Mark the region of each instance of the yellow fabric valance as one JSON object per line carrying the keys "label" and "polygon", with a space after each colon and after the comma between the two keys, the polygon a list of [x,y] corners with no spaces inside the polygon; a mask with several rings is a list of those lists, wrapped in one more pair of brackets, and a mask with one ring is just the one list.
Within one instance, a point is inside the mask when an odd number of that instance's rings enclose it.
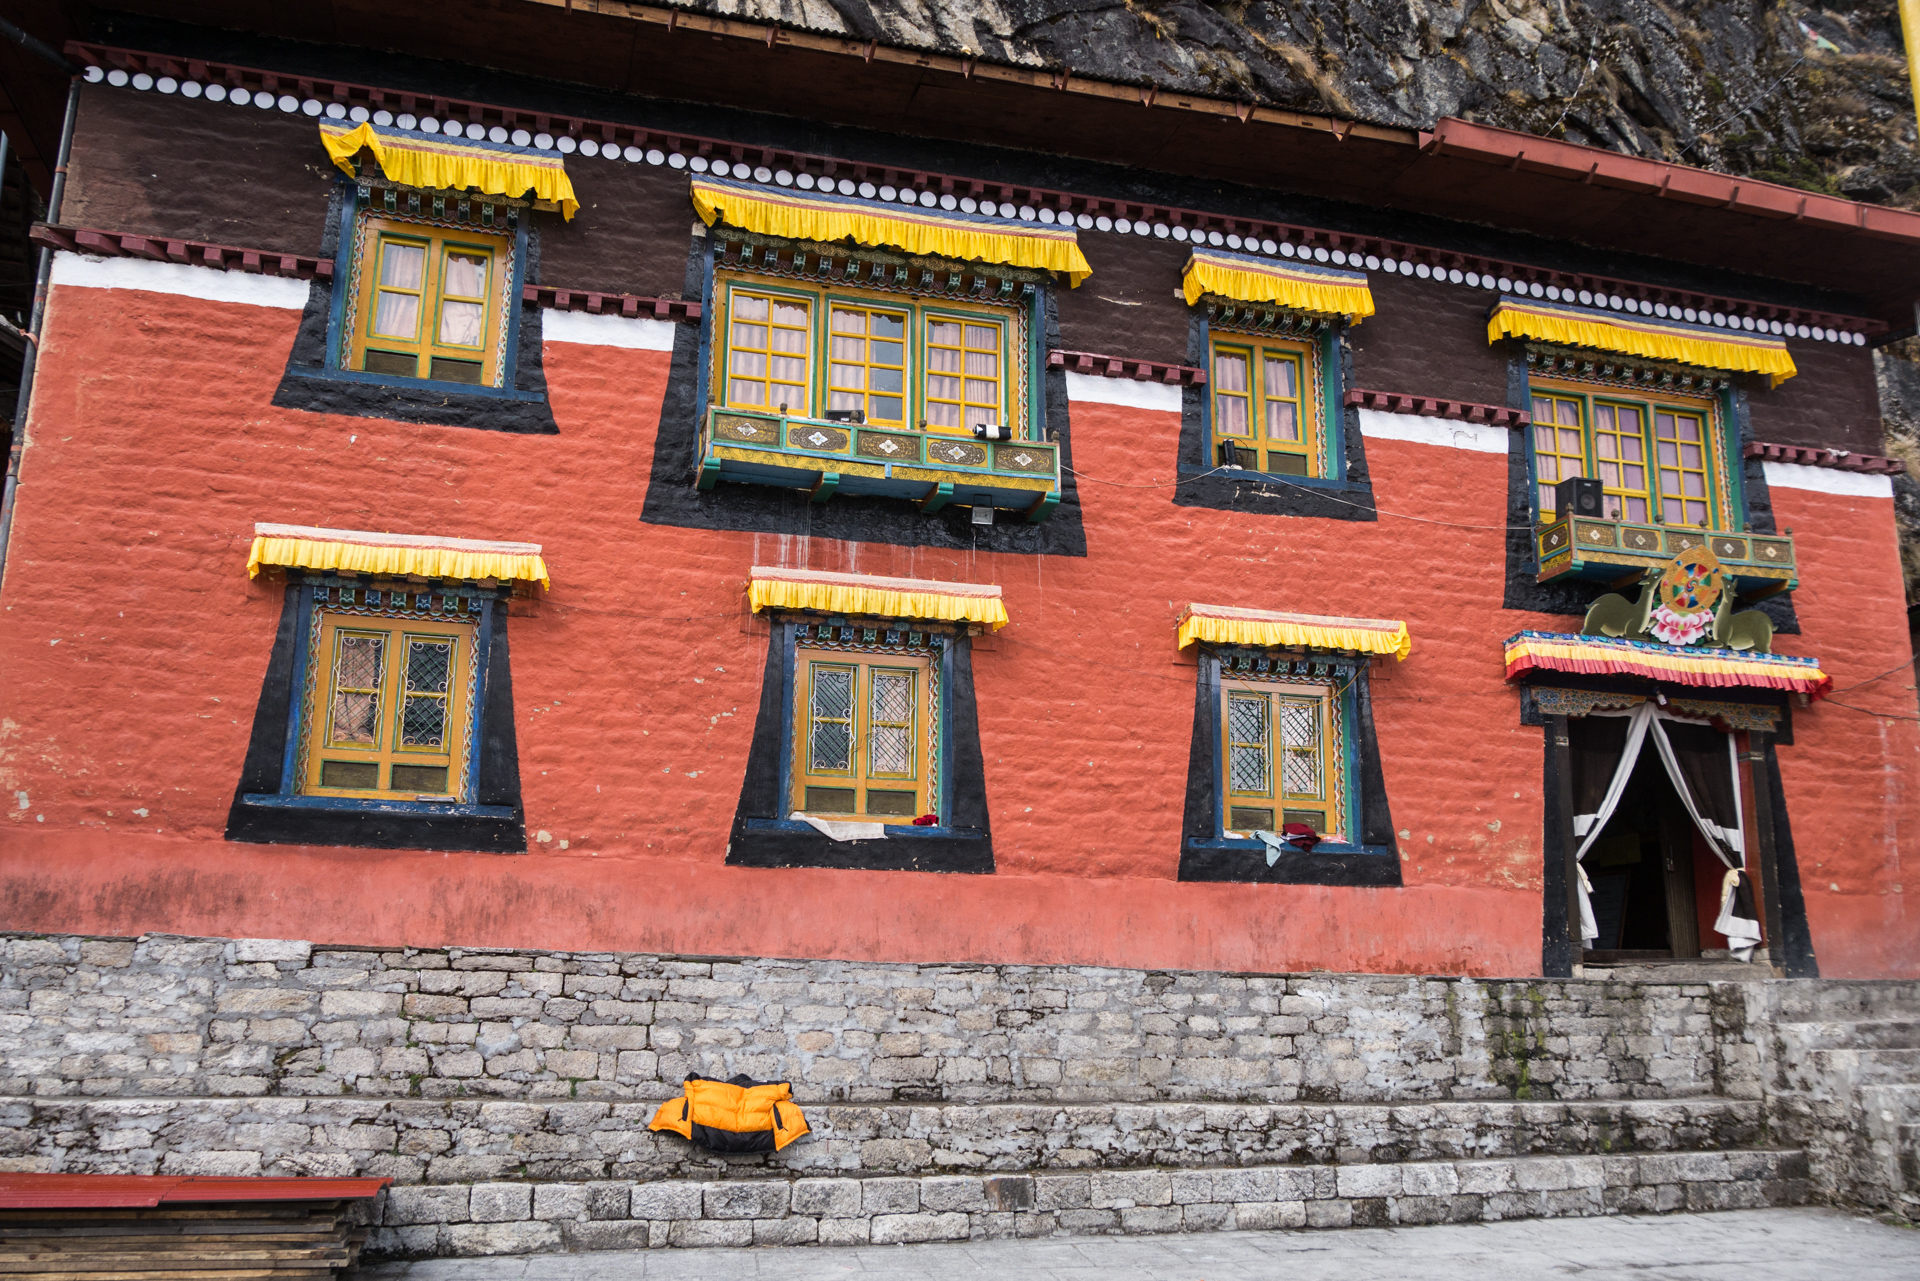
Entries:
{"label": "yellow fabric valance", "polygon": [[320,124],[321,141],[337,167],[354,176],[354,158],[363,147],[372,151],[383,173],[392,181],[415,187],[455,190],[474,188],[486,194],[520,197],[531,191],[538,198],[555,204],[569,221],[579,206],[560,154],[501,144],[462,140],[376,126],[369,121],[353,126],[330,122]]}
{"label": "yellow fabric valance", "polygon": [[1676,362],[1718,370],[1767,374],[1774,386],[1798,373],[1783,339],[1645,316],[1601,311],[1558,303],[1501,297],[1487,323],[1489,343],[1505,337],[1528,338]]}
{"label": "yellow fabric valance", "polygon": [[1405,621],[1316,616],[1212,605],[1188,604],[1179,621],[1178,648],[1184,648],[1197,641],[1222,644],[1346,651],[1393,656],[1403,661],[1411,650],[1411,639]]}
{"label": "yellow fabric valance", "polygon": [[1355,324],[1376,312],[1366,274],[1197,247],[1192,252],[1183,277],[1184,296],[1191,306],[1204,294],[1245,302],[1272,302],[1291,309],[1344,316]]}
{"label": "yellow fabric valance", "polygon": [[968,584],[756,566],[750,571],[749,598],[754,613],[770,608],[798,609],[840,615],[982,623],[997,631],[1009,621],[998,585]]}
{"label": "yellow fabric valance", "polygon": [[263,565],[466,580],[493,579],[537,582],[550,588],[550,577],[537,544],[377,533],[258,523],[248,562],[249,578],[256,576]]}
{"label": "yellow fabric valance", "polygon": [[784,238],[834,242],[850,239],[863,246],[885,246],[958,260],[1029,267],[1065,273],[1075,287],[1092,273],[1070,226],[1036,225],[1015,220],[813,192],[755,186],[707,176],[693,178],[691,189],[694,209],[709,226],[720,220],[740,229]]}

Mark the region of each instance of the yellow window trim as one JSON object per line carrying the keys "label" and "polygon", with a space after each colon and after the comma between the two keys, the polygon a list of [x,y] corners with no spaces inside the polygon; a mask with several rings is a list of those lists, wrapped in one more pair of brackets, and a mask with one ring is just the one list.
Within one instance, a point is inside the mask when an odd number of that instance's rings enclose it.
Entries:
{"label": "yellow window trim", "polygon": [[[1734,528],[1724,445],[1725,424],[1716,398],[1548,378],[1529,379],[1530,404],[1532,396],[1551,396],[1579,403],[1583,444],[1583,475],[1598,476],[1597,430],[1593,409],[1596,404],[1624,405],[1639,410],[1642,419],[1647,488],[1633,493],[1647,497],[1650,517],[1663,512],[1663,500],[1670,498],[1659,488],[1655,416],[1664,410],[1698,418],[1702,424],[1709,522],[1703,527],[1653,519],[1643,523],[1716,531]],[[1540,490],[1551,489],[1551,484],[1540,480],[1536,485],[1536,512],[1542,521],[1549,519]],[[1528,448],[1538,457],[1537,436],[1529,429]],[[1606,486],[1605,493],[1620,497],[1624,491]]]}
{"label": "yellow window trim", "polygon": [[[467,743],[468,677],[478,624],[423,618],[394,618],[327,611],[321,616],[318,641],[310,661],[316,666],[305,713],[308,718],[306,758],[299,769],[300,794],[344,798],[457,800],[463,779]],[[407,640],[440,638],[453,640],[444,695],[443,739],[440,748],[404,746],[401,741],[407,686]],[[368,689],[376,694],[373,743],[333,743],[335,698],[340,689],[341,638],[384,636],[382,667],[376,684],[345,687],[349,690]],[[447,789],[438,793],[390,786],[393,766],[445,768]],[[375,768],[379,785],[371,787],[327,786],[321,782],[327,762]]]}
{"label": "yellow window trim", "polygon": [[805,383],[796,403],[787,402],[790,417],[822,418],[830,404],[831,310],[835,304],[906,315],[904,419],[896,420],[868,419],[872,426],[937,434],[971,435],[965,419],[966,400],[963,344],[962,395],[962,408],[962,426],[948,429],[928,421],[930,367],[928,323],[941,320],[996,326],[999,332],[998,420],[1020,434],[1026,425],[1031,387],[1024,384],[1026,330],[1018,307],[987,304],[971,305],[946,299],[866,289],[839,282],[822,282],[817,288],[804,281],[739,271],[716,272],[713,296],[721,300],[722,313],[712,346],[709,370],[711,402],[729,409],[778,413],[778,398],[764,405],[734,399],[730,383],[733,348],[734,300],[737,293],[789,298],[808,307]]}
{"label": "yellow window trim", "polygon": [[[1231,439],[1239,450],[1257,453],[1253,464],[1242,463],[1251,471],[1324,477],[1328,465],[1321,410],[1322,373],[1316,344],[1309,341],[1241,333],[1222,329],[1209,332],[1209,467],[1218,465],[1220,444]],[[1267,407],[1270,402],[1292,403],[1300,438],[1297,442],[1271,441],[1265,436]],[[1269,354],[1289,358],[1295,366],[1295,396],[1267,396],[1263,375]],[[1217,373],[1221,354],[1244,354],[1247,359],[1247,385],[1244,392],[1223,391]],[[1221,399],[1244,399],[1250,434],[1241,437],[1222,430]],[[1268,464],[1276,453],[1300,460],[1301,472],[1276,472]]]}
{"label": "yellow window trim", "polygon": [[[412,358],[414,373],[376,370],[423,379],[431,379],[434,359],[481,364],[478,385],[495,386],[499,373],[499,343],[511,268],[510,242],[507,237],[476,228],[445,227],[383,215],[365,217],[359,232],[359,282],[349,362],[353,371],[366,371],[369,352]],[[482,317],[482,336],[478,347],[445,343],[438,340],[442,304],[448,301],[479,303]],[[374,334],[378,296],[382,289],[418,297],[413,339]],[[418,288],[404,289],[380,284],[381,263],[389,245],[410,245],[424,248],[422,275]],[[486,277],[479,296],[447,293],[444,285],[448,252],[485,253]]]}
{"label": "yellow window trim", "polygon": [[[791,811],[821,818],[866,820],[902,824],[927,813],[934,719],[938,711],[930,706],[933,655],[868,653],[810,646],[803,642],[795,647]],[[823,765],[814,759],[815,723],[846,724],[849,736],[846,767]],[[816,716],[815,687],[822,674],[847,672],[850,701],[846,716]],[[876,717],[874,685],[876,679],[911,679],[906,720]],[[905,772],[887,772],[873,765],[875,734],[905,728],[909,753]],[[854,793],[850,810],[808,805],[809,788]],[[887,793],[892,807],[874,811],[872,792]],[[901,806],[898,794],[911,792],[910,807]]]}

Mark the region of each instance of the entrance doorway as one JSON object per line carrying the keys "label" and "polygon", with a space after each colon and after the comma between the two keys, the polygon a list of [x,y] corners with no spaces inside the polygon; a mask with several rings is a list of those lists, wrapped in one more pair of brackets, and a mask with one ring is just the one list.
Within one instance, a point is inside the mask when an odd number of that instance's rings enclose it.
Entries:
{"label": "entrance doorway", "polygon": [[1583,860],[1592,889],[1591,904],[1598,935],[1586,945],[1585,959],[1598,962],[1698,958],[1701,950],[1694,826],[1660,761],[1649,751],[1641,755],[1617,809]]}
{"label": "entrance doorway", "polygon": [[1747,783],[1733,735],[1697,720],[1685,719],[1647,699],[1626,712],[1597,711],[1568,721],[1577,865],[1568,869],[1579,917],[1577,958],[1602,964],[1701,959],[1705,952],[1746,960],[1760,941],[1756,908],[1724,914],[1728,870],[1746,864],[1742,799]]}

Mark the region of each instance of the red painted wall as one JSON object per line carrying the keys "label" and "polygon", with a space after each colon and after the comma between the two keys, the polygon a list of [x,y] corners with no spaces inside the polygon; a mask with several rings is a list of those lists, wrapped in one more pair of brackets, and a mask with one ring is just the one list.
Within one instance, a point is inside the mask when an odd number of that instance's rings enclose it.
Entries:
{"label": "red painted wall", "polygon": [[[1366,448],[1383,517],[1377,524],[1255,517],[1171,505],[1164,490],[1125,487],[1170,475],[1178,415],[1076,402],[1072,412],[1089,556],[1041,559],[650,527],[639,522],[667,354],[550,342],[544,362],[560,436],[535,437],[292,412],[268,403],[293,338],[296,313],[150,293],[61,287],[51,301],[0,619],[0,905],[6,928],[131,934],[155,931],[417,945],[453,944],[910,960],[1085,963],[1180,968],[1534,974],[1540,957],[1541,730],[1518,725],[1518,696],[1502,682],[1500,640],[1527,625],[1565,630],[1569,622],[1499,608],[1506,457],[1376,438]],[[239,845],[221,839],[281,605],[279,586],[247,583],[244,566],[255,520],[542,542],[554,590],[511,628],[515,705],[531,853],[506,856]],[[755,563],[1002,583],[1012,621],[973,660],[998,873],[990,877],[726,868],[722,862],[760,692],[766,637],[743,620],[743,580]],[[1407,619],[1415,650],[1375,691],[1376,724],[1407,885],[1396,889],[1181,884],[1174,880],[1194,694],[1192,661],[1174,650],[1174,618],[1188,600]],[[1797,746],[1781,752],[1817,949],[1827,974],[1920,974],[1920,923],[1905,908],[1897,869],[1913,823],[1914,724],[1819,706],[1796,716]],[[1802,636],[1782,638],[1782,651],[1818,654],[1843,686],[1907,654],[1890,503],[1776,489],[1775,502],[1803,548]],[[1846,701],[1912,711],[1903,674]]]}

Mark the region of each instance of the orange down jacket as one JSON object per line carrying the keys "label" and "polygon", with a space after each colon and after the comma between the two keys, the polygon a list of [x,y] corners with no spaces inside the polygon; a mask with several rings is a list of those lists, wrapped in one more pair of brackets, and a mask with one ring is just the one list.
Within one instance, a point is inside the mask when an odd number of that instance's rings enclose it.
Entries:
{"label": "orange down jacket", "polygon": [[762,1083],[743,1075],[724,1081],[691,1074],[685,1078],[683,1096],[661,1105],[648,1128],[675,1133],[716,1153],[752,1153],[778,1151],[809,1132],[808,1123],[792,1100],[789,1082]]}

